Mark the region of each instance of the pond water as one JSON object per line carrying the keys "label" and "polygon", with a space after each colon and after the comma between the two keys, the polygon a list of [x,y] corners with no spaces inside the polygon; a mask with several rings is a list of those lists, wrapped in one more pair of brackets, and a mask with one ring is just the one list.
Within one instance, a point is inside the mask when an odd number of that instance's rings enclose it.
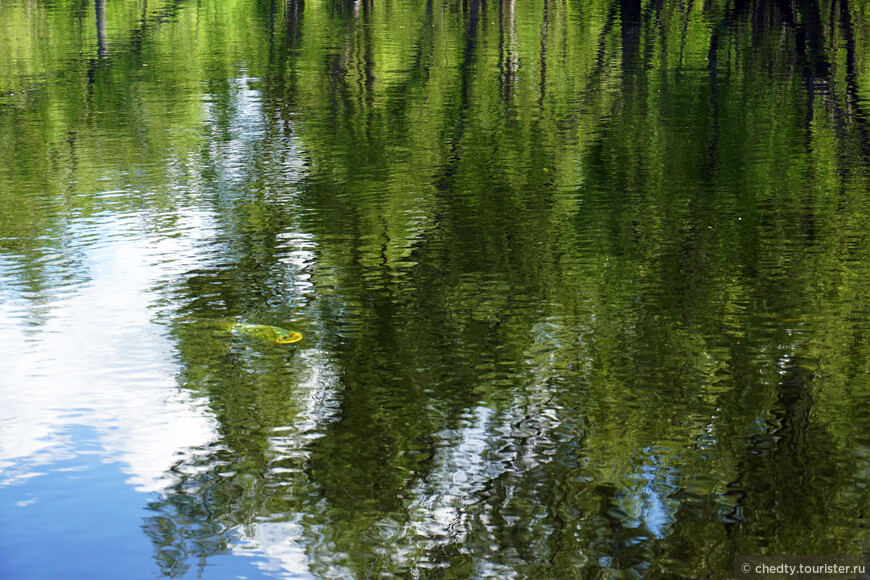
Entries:
{"label": "pond water", "polygon": [[[0,577],[9,580],[75,578],[730,578],[735,554],[870,554],[870,10],[855,0],[752,1],[479,0],[5,0],[0,5]],[[271,325],[302,333],[302,341],[286,345],[230,328],[235,323]]]}

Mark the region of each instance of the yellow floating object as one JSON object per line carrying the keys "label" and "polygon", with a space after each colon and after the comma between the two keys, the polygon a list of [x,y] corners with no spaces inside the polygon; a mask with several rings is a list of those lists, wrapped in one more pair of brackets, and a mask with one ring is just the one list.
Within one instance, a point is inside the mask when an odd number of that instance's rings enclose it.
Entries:
{"label": "yellow floating object", "polygon": [[300,341],[303,337],[301,333],[291,331],[275,326],[241,323],[230,324],[229,330],[234,333],[252,336],[271,342],[279,344],[291,344]]}
{"label": "yellow floating object", "polygon": [[289,344],[297,342],[302,339],[302,334],[295,332],[290,332],[285,335],[276,339],[276,342],[280,344]]}

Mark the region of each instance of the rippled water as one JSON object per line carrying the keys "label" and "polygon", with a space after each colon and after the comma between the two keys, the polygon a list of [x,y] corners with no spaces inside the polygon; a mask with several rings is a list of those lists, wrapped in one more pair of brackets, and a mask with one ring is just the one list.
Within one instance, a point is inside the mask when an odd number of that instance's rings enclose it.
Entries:
{"label": "rippled water", "polygon": [[[859,2],[532,2],[324,0],[83,3],[59,0],[0,3],[0,523],[0,578],[516,578],[731,577],[734,554],[867,554],[870,468],[870,238],[870,12]],[[285,346],[228,329],[237,321],[301,331],[303,341]]]}

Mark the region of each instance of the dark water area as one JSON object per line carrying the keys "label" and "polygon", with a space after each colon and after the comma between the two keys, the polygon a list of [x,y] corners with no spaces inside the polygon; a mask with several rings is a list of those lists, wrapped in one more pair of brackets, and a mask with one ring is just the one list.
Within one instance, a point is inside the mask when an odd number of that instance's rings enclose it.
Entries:
{"label": "dark water area", "polygon": [[[0,3],[0,577],[11,580],[51,578],[730,578],[735,555],[870,555],[870,4],[853,0],[778,2],[752,1],[380,0],[6,1]],[[301,342],[282,344],[236,323],[276,326],[303,334]]]}

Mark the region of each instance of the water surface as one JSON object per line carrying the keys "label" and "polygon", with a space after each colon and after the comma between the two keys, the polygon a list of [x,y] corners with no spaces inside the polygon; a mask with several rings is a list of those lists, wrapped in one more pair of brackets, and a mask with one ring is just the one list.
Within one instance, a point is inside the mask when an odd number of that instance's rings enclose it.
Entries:
{"label": "water surface", "polygon": [[[240,0],[11,1],[0,4],[0,503],[0,575],[4,578],[241,578],[726,578],[736,554],[868,554],[870,458],[870,186],[870,14],[861,2],[673,2]],[[302,342],[285,346],[226,331],[233,322],[280,326],[304,334]]]}

